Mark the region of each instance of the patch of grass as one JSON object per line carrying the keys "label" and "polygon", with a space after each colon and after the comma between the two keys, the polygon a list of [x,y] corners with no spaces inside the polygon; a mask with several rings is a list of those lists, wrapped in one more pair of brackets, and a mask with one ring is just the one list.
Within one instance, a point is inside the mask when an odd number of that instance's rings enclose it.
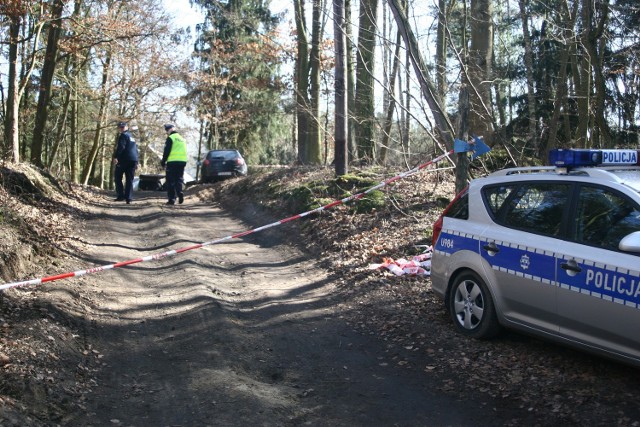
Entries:
{"label": "patch of grass", "polygon": [[[377,181],[369,177],[354,175],[345,175],[331,179],[323,179],[313,180],[292,188],[282,189],[284,191],[278,196],[284,200],[288,211],[295,213],[305,211],[312,210],[330,203],[336,200],[341,200],[351,196],[365,191],[379,183]],[[360,200],[352,202],[352,207],[356,213],[364,213],[384,207],[385,203],[384,193],[378,190],[374,190],[361,198]]]}
{"label": "patch of grass", "polygon": [[331,182],[334,186],[336,193],[342,192],[348,196],[362,192],[378,184],[380,182],[366,174],[360,175],[347,174],[336,178]]}
{"label": "patch of grass", "polygon": [[316,202],[316,198],[311,188],[306,185],[303,185],[287,191],[283,194],[286,205],[288,211],[292,213],[298,211],[314,209]]}
{"label": "patch of grass", "polygon": [[375,210],[379,210],[385,207],[386,203],[385,193],[379,190],[375,190],[368,193],[362,198],[358,201],[357,201],[353,207],[356,213],[369,213]]}

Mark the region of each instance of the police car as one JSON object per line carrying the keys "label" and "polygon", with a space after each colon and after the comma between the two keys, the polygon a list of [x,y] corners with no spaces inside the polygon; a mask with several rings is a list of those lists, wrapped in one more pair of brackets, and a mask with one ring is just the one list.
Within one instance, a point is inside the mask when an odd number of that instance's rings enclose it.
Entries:
{"label": "police car", "polygon": [[505,169],[473,181],[449,205],[434,225],[431,275],[433,291],[443,299],[457,329],[469,337],[485,339],[496,335],[502,327],[520,330],[640,366],[640,150],[553,150],[548,158],[553,166]]}

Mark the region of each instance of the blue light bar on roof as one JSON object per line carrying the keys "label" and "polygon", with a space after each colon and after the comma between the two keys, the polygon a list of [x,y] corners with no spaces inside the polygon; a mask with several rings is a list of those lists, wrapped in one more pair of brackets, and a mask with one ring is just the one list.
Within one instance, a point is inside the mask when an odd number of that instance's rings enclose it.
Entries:
{"label": "blue light bar on roof", "polygon": [[554,149],[549,152],[549,161],[552,166],[560,167],[596,166],[601,164],[602,160],[602,152],[599,150],[575,149]]}
{"label": "blue light bar on roof", "polygon": [[566,168],[592,166],[619,165],[640,165],[640,156],[638,150],[624,150],[620,149],[606,150],[580,149],[554,149],[549,152],[549,163],[554,166]]}

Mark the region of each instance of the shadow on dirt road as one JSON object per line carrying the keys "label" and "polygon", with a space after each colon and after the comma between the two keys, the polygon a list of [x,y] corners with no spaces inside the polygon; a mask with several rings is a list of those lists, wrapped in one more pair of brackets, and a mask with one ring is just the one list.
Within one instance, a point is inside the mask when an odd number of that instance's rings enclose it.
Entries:
{"label": "shadow on dirt road", "polygon": [[[66,294],[63,286],[52,287],[51,292],[68,301],[65,315],[83,326],[87,346],[96,354],[88,367],[96,373],[95,385],[78,412],[67,420],[69,425],[175,426],[218,425],[352,425],[506,425],[514,417],[488,398],[465,401],[438,392],[427,373],[402,369],[386,358],[383,341],[355,332],[340,315],[334,277],[330,277],[300,250],[274,240],[274,233],[264,237],[258,234],[169,257],[79,279],[82,296]],[[94,213],[85,225],[86,246],[85,261],[99,265],[141,257],[216,239],[245,230],[246,226],[224,211],[189,197],[183,206],[164,207],[162,196],[151,193],[128,206],[106,200],[93,206]]]}

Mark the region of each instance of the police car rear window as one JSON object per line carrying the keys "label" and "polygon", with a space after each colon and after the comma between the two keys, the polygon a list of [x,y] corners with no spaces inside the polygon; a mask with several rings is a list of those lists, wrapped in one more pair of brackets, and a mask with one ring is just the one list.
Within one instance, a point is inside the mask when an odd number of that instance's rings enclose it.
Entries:
{"label": "police car rear window", "polygon": [[452,218],[461,219],[468,219],[469,206],[468,199],[468,193],[465,189],[464,193],[460,194],[458,198],[451,203],[444,214],[444,216]]}

